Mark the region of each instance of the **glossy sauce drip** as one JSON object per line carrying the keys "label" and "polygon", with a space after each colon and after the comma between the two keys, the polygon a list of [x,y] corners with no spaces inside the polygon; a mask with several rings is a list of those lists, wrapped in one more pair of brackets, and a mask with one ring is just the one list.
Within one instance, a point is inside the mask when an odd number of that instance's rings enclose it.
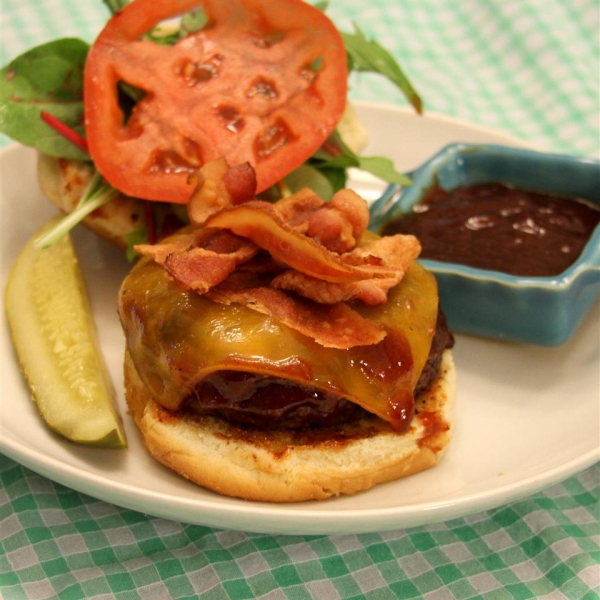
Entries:
{"label": "glossy sauce drip", "polygon": [[421,258],[458,263],[477,268],[488,269],[521,276],[553,276],[561,273],[576,261],[600,220],[600,207],[582,200],[515,188],[499,183],[492,183],[460,187],[449,192],[437,185],[432,187],[411,213],[398,217],[387,224],[382,230],[383,236],[398,233],[409,233],[418,237],[422,245]]}
{"label": "glossy sauce drip", "polygon": [[438,452],[442,449],[438,444],[437,439],[438,435],[449,430],[449,426],[447,422],[440,418],[437,413],[429,412],[422,412],[418,414],[424,427],[424,431],[418,442],[419,446],[425,446],[430,448],[434,452]]}
{"label": "glossy sauce drip", "polygon": [[[270,429],[275,428],[299,430],[334,426],[355,421],[368,415],[366,410],[339,395],[326,392],[288,380],[238,370],[221,370],[206,377],[184,403],[183,410],[196,415],[210,415],[217,416],[235,424],[258,429]],[[361,361],[354,366],[365,371],[370,378],[411,377],[413,365],[410,352],[400,336],[390,333],[387,342],[380,344],[372,356],[372,361]],[[440,311],[429,358],[416,387],[418,391],[425,391],[437,377],[441,355],[444,349],[453,346],[454,340],[447,328],[445,319]],[[398,432],[407,431],[414,414],[414,402],[412,394],[399,392],[388,404],[390,421]]]}
{"label": "glossy sauce drip", "polygon": [[184,410],[199,415],[211,415],[223,418],[230,422],[240,425],[258,428],[274,428],[297,429],[315,427],[325,427],[350,422],[367,415],[365,411],[357,405],[341,397],[287,380],[246,372],[224,370],[211,374],[196,389],[194,395],[186,398]]}
{"label": "glossy sauce drip", "polygon": [[388,419],[396,431],[403,432],[407,430],[414,415],[414,396],[409,390],[413,389],[412,383],[414,371],[414,364],[410,348],[405,337],[398,331],[388,331],[387,335],[377,347],[378,353],[373,355],[374,360],[367,364],[362,364],[361,367],[369,377],[396,381],[400,384],[397,390],[389,400],[388,405]]}

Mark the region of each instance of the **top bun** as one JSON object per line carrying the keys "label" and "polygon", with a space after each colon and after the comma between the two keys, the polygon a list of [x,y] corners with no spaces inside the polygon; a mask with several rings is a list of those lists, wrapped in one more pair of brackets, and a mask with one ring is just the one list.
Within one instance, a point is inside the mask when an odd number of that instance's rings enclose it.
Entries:
{"label": "top bun", "polygon": [[[69,213],[76,207],[93,177],[94,170],[91,164],[85,162],[53,157],[38,152],[37,170],[39,186],[43,194],[58,208],[65,213]],[[127,236],[136,231],[143,222],[144,214],[143,202],[135,198],[119,195],[109,203],[98,209],[86,217],[82,222],[93,232],[117,246],[124,249],[128,246]]]}

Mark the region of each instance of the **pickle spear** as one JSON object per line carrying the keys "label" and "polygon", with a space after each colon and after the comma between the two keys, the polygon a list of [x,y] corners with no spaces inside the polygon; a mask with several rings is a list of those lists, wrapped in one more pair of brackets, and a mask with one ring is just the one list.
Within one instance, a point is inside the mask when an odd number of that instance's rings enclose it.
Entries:
{"label": "pickle spear", "polygon": [[55,224],[57,219],[52,219],[29,240],[18,256],[10,272],[5,292],[5,305],[13,342],[22,369],[40,413],[49,427],[64,437],[76,443],[111,448],[124,448],[126,441],[120,418],[116,409],[113,387],[99,347],[95,325],[92,319],[88,295],[71,238],[68,234],[51,246],[43,249],[36,247],[35,239]]}

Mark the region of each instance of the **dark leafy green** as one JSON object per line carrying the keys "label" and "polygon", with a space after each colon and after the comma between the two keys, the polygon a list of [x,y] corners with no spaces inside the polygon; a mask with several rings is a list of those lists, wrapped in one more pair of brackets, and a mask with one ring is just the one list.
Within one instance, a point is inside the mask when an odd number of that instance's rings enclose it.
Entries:
{"label": "dark leafy green", "polygon": [[[84,137],[83,108],[83,70],[89,47],[84,41],[71,38],[64,38],[33,48],[15,59],[0,71],[0,132],[25,145],[35,147],[42,152],[52,156],[89,161],[89,156],[66,139],[41,119],[42,110],[47,112]],[[310,187],[323,198],[328,199],[338,190],[347,185],[348,167],[366,171],[388,182],[403,185],[410,184],[410,180],[396,169],[389,158],[355,155],[344,143],[336,130],[326,145],[305,163],[285,178],[284,182],[268,191],[274,200],[283,193],[292,193],[303,187]],[[355,24],[355,34],[342,33],[347,52],[350,71],[373,72],[384,76],[399,88],[417,111],[421,112],[421,100],[394,58],[375,41],[368,40]],[[97,177],[95,185],[86,193],[86,198],[74,213],[66,217],[44,242],[50,243],[96,207],[110,200],[117,193]],[[206,26],[208,20],[202,7],[181,17],[179,27],[171,31],[159,28],[148,33],[146,37],[159,44],[174,44],[183,37]],[[131,109],[146,93],[121,82],[119,90],[121,104],[126,118]],[[102,0],[112,15],[124,8],[132,0]],[[147,229],[143,226],[131,236],[130,245],[145,241]],[[324,11],[329,3],[322,1],[314,5]]]}
{"label": "dark leafy green", "polygon": [[108,8],[112,14],[116,13],[130,3],[131,0],[103,0],[103,2]]}
{"label": "dark leafy green", "polygon": [[337,188],[337,184],[329,174],[312,165],[309,161],[296,169],[285,178],[285,184],[289,193],[294,193],[305,187],[309,187],[318,195],[324,199],[330,199]]}
{"label": "dark leafy green", "polygon": [[402,173],[396,170],[392,161],[386,157],[356,155],[343,141],[339,133],[335,131],[330,138],[325,148],[329,146],[335,148],[335,152],[331,152],[321,149],[310,159],[310,163],[324,173],[328,173],[334,186],[334,191],[345,185],[346,180],[341,178],[341,171],[346,177],[346,168],[356,168],[367,172],[390,183],[394,183],[402,185],[410,185],[410,179]]}
{"label": "dark leafy green", "polygon": [[208,19],[204,10],[200,7],[199,9],[183,15],[181,19],[178,27],[173,28],[169,27],[161,28],[160,27],[148,33],[145,37],[161,45],[173,45],[189,34],[202,29],[206,26]]}
{"label": "dark leafy green", "polygon": [[[179,27],[170,32],[166,33],[160,30],[149,32],[146,37],[159,44],[166,45],[170,45],[175,44],[178,40],[192,32],[200,30],[205,27],[208,21],[205,12],[201,6],[198,9],[185,14],[182,16]],[[104,4],[109,8],[111,14],[115,14],[128,4],[133,0],[103,0]]]}
{"label": "dark leafy green", "polygon": [[89,47],[86,43],[77,39],[65,38],[38,46],[16,58],[0,71],[0,131],[15,140],[27,146],[34,146],[48,155],[76,159],[88,159],[87,155],[42,121],[40,112],[47,111],[84,137],[83,110],[83,68]]}
{"label": "dark leafy green", "polygon": [[[418,113],[422,113],[422,101],[394,57],[384,48],[374,40],[368,40],[364,34],[354,22],[355,33],[348,33],[340,32],[344,41],[347,53],[349,71],[368,72],[382,75],[397,86]],[[324,13],[327,9],[330,3],[325,0],[316,2],[313,5]]]}
{"label": "dark leafy green", "polygon": [[389,52],[374,40],[368,40],[355,23],[355,34],[342,33],[348,56],[349,69],[359,72],[371,72],[380,74],[384,76],[399,88],[417,112],[422,113],[422,102],[419,96],[395,59]]}
{"label": "dark leafy green", "polygon": [[144,244],[148,243],[147,229],[144,223],[139,228],[135,230],[131,233],[125,236],[127,242],[126,255],[127,260],[131,262],[138,256],[138,253],[134,250],[134,246],[138,244]]}
{"label": "dark leafy green", "polygon": [[181,29],[182,37],[190,33],[203,29],[206,25],[208,21],[205,11],[201,8],[186,14],[181,18]]}

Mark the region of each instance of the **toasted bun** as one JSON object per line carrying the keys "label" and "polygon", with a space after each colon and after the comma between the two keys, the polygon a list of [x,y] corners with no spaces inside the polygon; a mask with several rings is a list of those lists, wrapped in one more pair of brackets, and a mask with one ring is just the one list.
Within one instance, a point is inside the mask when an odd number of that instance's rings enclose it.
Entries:
{"label": "toasted bun", "polygon": [[[70,213],[78,204],[93,176],[93,168],[88,163],[65,159],[58,159],[38,152],[37,171],[38,183],[42,192],[57,208],[66,213]],[[121,248],[126,248],[128,244],[126,236],[138,229],[143,219],[143,203],[138,199],[120,195],[118,197],[89,215],[82,221],[88,228],[101,237]]]}
{"label": "toasted bun", "polygon": [[185,417],[166,410],[149,397],[127,352],[125,359],[125,386],[127,403],[148,451],[160,462],[192,481],[220,494],[258,501],[289,502],[322,499],[342,494],[352,494],[435,466],[439,461],[451,437],[456,386],[455,368],[450,351],[445,350],[438,378],[428,392],[416,400],[417,413],[407,433],[400,435],[394,432],[389,425],[376,417],[364,419],[352,425],[346,425],[329,432],[299,434],[281,431],[247,431],[214,417]]}

